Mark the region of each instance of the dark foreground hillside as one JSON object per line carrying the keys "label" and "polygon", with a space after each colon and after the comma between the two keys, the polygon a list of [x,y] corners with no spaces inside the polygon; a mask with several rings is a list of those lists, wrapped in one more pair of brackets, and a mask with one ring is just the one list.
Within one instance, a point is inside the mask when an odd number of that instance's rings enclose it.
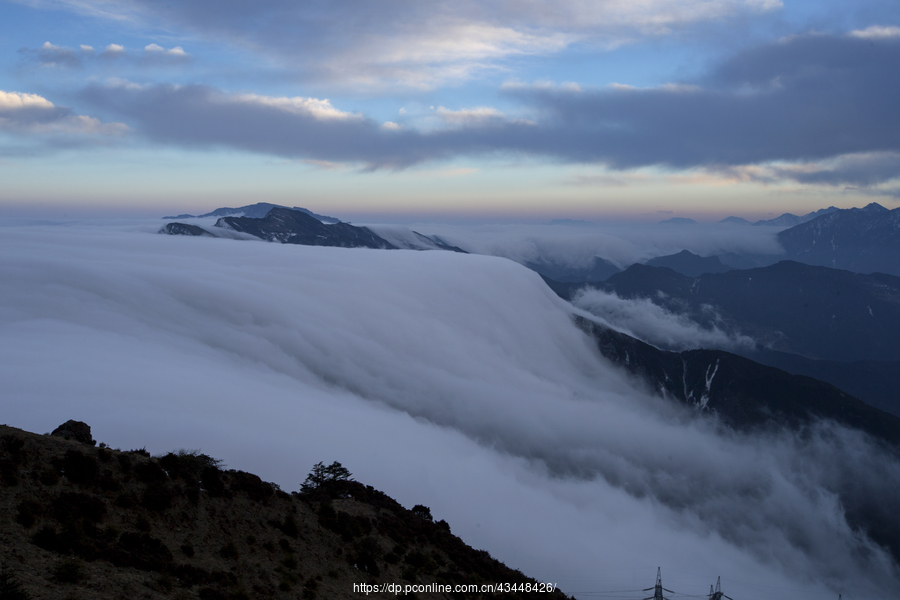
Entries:
{"label": "dark foreground hillside", "polygon": [[[354,584],[479,584],[483,583],[536,584],[533,580],[460,541],[443,521],[434,522],[426,506],[407,510],[385,494],[357,482],[331,478],[335,471],[318,464],[318,478],[308,479],[303,493],[287,493],[249,473],[223,469],[210,456],[184,451],[151,458],[144,450],[123,451],[95,446],[88,429],[70,421],[51,435],[37,435],[0,424],[0,597],[7,599],[176,599],[229,600],[253,598],[396,598],[396,594],[354,592]],[[561,592],[546,593],[414,593],[404,598],[566,598]]]}

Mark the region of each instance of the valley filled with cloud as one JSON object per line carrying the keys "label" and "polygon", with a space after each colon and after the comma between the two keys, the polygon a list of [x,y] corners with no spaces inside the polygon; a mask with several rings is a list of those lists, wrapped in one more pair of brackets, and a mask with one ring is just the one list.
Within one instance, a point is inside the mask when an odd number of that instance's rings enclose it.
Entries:
{"label": "valley filled with cloud", "polygon": [[[577,310],[554,295],[538,275],[504,258],[454,253],[327,248],[155,235],[155,222],[4,226],[0,270],[5,289],[0,320],[6,421],[41,431],[65,417],[88,421],[99,439],[111,444],[145,444],[153,453],[188,444],[294,490],[313,462],[340,460],[362,481],[386,490],[405,504],[425,503],[468,542],[541,579],[557,581],[568,593],[640,588],[663,563],[669,587],[691,594],[721,575],[735,598],[814,598],[851,588],[856,598],[878,598],[898,592],[893,558],[847,520],[840,495],[863,495],[893,505],[900,462],[863,433],[823,421],[803,432],[736,433],[662,398],[606,361],[571,318]],[[675,346],[696,333],[670,314],[641,311],[656,336],[673,326]]]}

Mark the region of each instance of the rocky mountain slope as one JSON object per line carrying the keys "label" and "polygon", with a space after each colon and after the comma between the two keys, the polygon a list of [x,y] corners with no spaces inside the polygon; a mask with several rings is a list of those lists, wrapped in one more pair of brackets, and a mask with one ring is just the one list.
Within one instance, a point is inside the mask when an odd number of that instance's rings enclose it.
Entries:
{"label": "rocky mountain slope", "polygon": [[[699,413],[709,415],[736,432],[764,435],[769,431],[787,430],[803,436],[808,429],[824,422],[831,422],[864,432],[883,443],[882,451],[894,456],[900,455],[900,418],[872,407],[828,384],[811,378],[788,373],[721,350],[692,350],[669,353],[585,318],[576,316],[577,324],[593,338],[601,354],[642,381],[662,397],[695,407]],[[893,510],[877,498],[860,494],[852,487],[836,491],[849,521],[891,552],[895,560],[900,562],[900,523],[895,519]]]}
{"label": "rocky mountain slope", "polygon": [[[230,230],[248,234],[267,241],[310,246],[328,246],[352,248],[442,250],[465,253],[461,248],[447,244],[435,236],[426,236],[407,229],[382,229],[383,234],[376,233],[372,228],[356,226],[298,208],[291,209],[265,203],[260,203],[239,209],[219,209],[201,217],[214,216],[218,214],[233,215],[220,217],[211,230],[192,224],[176,222],[167,224],[158,231],[163,234],[193,236],[220,236],[222,230]],[[172,218],[188,218],[190,214]]]}
{"label": "rocky mountain slope", "polygon": [[270,203],[261,202],[254,204],[235,208],[227,207],[218,208],[208,213],[197,215],[183,214],[175,216],[167,216],[162,218],[167,219],[179,219],[236,216],[241,216],[251,218],[264,218],[272,208],[280,208],[292,210],[304,213],[317,219],[324,223],[332,224],[341,222],[336,218],[315,213],[306,208],[296,207],[290,208],[283,206]]}
{"label": "rocky mountain slope", "polygon": [[[94,445],[88,426],[71,420],[49,435],[39,435],[0,425],[0,557],[3,592],[10,598],[97,599],[114,598],[232,600],[254,598],[358,598],[364,595],[353,585],[392,582],[404,585],[423,584],[537,583],[455,538],[446,522],[433,520],[429,509],[421,505],[408,510],[382,492],[341,476],[350,474],[338,464],[315,466],[301,493],[287,493],[249,473],[225,469],[215,460],[200,453],[180,451],[153,458],[144,450],[121,451]],[[565,598],[561,592],[546,593],[414,593],[407,598]],[[369,593],[368,597],[395,598],[393,593]]]}
{"label": "rocky mountain slope", "polygon": [[676,254],[656,257],[649,260],[645,263],[648,266],[669,268],[677,272],[690,277],[696,277],[704,273],[718,273],[730,270],[717,256],[702,257],[687,250],[684,250]]}
{"label": "rocky mountain slope", "polygon": [[880,272],[900,276],[900,208],[889,210],[876,203],[872,203],[865,207],[839,210],[820,216],[815,219],[779,233],[778,240],[787,252],[787,258],[813,265],[820,265],[862,273]]}
{"label": "rocky mountain slope", "polygon": [[576,292],[587,285],[614,293],[623,298],[646,298],[676,314],[683,315],[704,326],[713,326],[731,333],[749,336],[757,341],[757,348],[735,350],[743,356],[765,365],[825,381],[878,408],[900,416],[900,311],[900,278],[882,274],[866,275],[786,261],[767,267],[689,277],[665,268],[635,265],[599,284],[586,282],[570,283],[547,280],[548,285],[564,298],[571,299]]}
{"label": "rocky mountain slope", "polygon": [[579,326],[593,337],[599,350],[607,359],[640,378],[661,396],[694,406],[700,411],[714,414],[726,425],[736,430],[750,430],[776,427],[801,428],[818,419],[826,419],[857,429],[900,448],[900,418],[872,407],[829,384],[809,377],[794,375],[721,350],[690,350],[679,352],[666,351],[582,317],[576,317]]}
{"label": "rocky mountain slope", "polygon": [[763,347],[816,359],[848,361],[859,360],[900,360],[900,278],[881,274],[864,275],[847,271],[807,265],[791,261],[782,261],[773,266],[688,277],[668,269],[637,265],[611,277],[599,287],[625,298],[648,298],[678,314],[687,314],[702,325],[715,319],[722,326],[731,326],[752,337]]}
{"label": "rocky mountain slope", "polygon": [[310,215],[294,210],[276,207],[271,209],[263,218],[239,217],[221,217],[214,226],[250,234],[265,240],[284,243],[317,246],[362,247],[381,249],[395,249],[396,247],[367,228],[354,226],[347,223],[325,224]]}

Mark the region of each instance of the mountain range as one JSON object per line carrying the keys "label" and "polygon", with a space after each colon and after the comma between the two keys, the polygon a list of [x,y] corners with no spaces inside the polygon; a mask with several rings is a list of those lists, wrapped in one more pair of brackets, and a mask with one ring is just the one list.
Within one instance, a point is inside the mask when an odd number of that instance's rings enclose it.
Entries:
{"label": "mountain range", "polygon": [[[800,217],[786,213],[775,219],[757,222],[752,225],[780,226],[787,228],[777,234],[777,240],[784,250],[783,254],[756,254],[732,252],[703,257],[686,250],[673,254],[654,257],[644,263],[649,266],[666,267],[691,278],[706,273],[719,273],[734,269],[748,269],[768,266],[786,259],[810,265],[824,266],[861,273],[884,273],[900,276],[900,208],[889,210],[875,202],[863,208],[839,209],[831,207],[812,212]],[[534,260],[523,264],[544,276],[558,282],[600,282],[620,271],[617,266],[600,256],[596,256],[588,267],[576,267],[545,260]],[[750,224],[747,220],[737,217],[727,217],[719,223]],[[664,224],[690,224],[687,219],[676,218],[660,222]]]}
{"label": "mountain range", "polygon": [[[414,231],[406,230],[399,236],[395,230],[388,234],[389,240],[367,227],[359,227],[328,217],[322,217],[305,209],[292,209],[264,203],[260,203],[238,209],[222,208],[202,216],[215,216],[232,212],[244,216],[222,216],[213,224],[216,228],[248,234],[266,241],[313,246],[328,246],[352,248],[358,247],[380,249],[446,250],[465,253],[461,248],[444,243],[440,238],[425,236]],[[175,222],[164,225],[159,232],[171,235],[204,236],[217,237],[215,232],[196,225]]]}
{"label": "mountain range", "polygon": [[[862,431],[888,444],[892,454],[900,454],[900,417],[876,409],[829,384],[804,376],[794,375],[721,350],[693,350],[674,352],[661,350],[634,338],[582,317],[576,317],[576,323],[594,339],[600,352],[610,361],[639,379],[664,398],[692,406],[701,414],[709,414],[728,427],[742,432],[790,429],[801,435],[804,430],[822,421],[830,421]],[[876,499],[863,497],[849,489],[837,492],[848,520],[858,526],[874,540],[889,549],[896,560],[900,562],[900,524],[893,516],[893,510]]]}
{"label": "mountain range", "polygon": [[810,376],[832,384],[881,409],[900,415],[900,297],[900,278],[879,273],[867,275],[787,261],[766,267],[687,277],[670,269],[636,264],[600,283],[547,282],[562,297],[571,300],[580,289],[591,286],[627,299],[649,299],[674,314],[681,315],[706,328],[715,327],[733,336],[747,336],[756,341],[756,348],[734,350],[747,358],[794,374]]}
{"label": "mountain range", "polygon": [[315,246],[360,247],[383,249],[397,248],[365,227],[358,227],[345,223],[326,224],[311,216],[299,211],[277,207],[270,209],[263,218],[227,216],[218,219],[214,226],[249,234],[267,241]]}
{"label": "mountain range", "polygon": [[575,317],[576,323],[594,339],[600,352],[609,360],[645,382],[662,397],[692,406],[702,413],[713,414],[726,426],[739,431],[775,428],[801,429],[818,419],[826,419],[863,431],[900,449],[900,418],[870,406],[829,384],[809,377],[791,374],[726,351],[704,349],[676,352],[663,350],[583,317]]}
{"label": "mountain range", "polygon": [[864,207],[835,211],[779,233],[778,240],[785,250],[788,258],[809,264],[826,266],[863,273],[879,272],[900,275],[900,208],[889,210],[875,202]]}
{"label": "mountain range", "polygon": [[[200,218],[234,216],[241,216],[251,218],[264,218],[272,208],[289,208],[284,206],[269,203],[262,202],[237,208],[224,207],[216,209],[208,213],[197,215],[183,214],[175,216],[166,216],[162,219],[177,219]],[[339,219],[333,217],[320,215],[305,208],[298,207],[294,207],[289,210],[299,211],[315,218],[325,223],[340,223]]]}
{"label": "mountain range", "polygon": [[753,223],[740,217],[730,216],[721,220],[720,223],[727,223],[741,225],[792,227],[810,221],[820,216],[840,210],[833,206],[808,213],[802,216],[798,216],[791,213],[785,213],[772,219],[764,220],[759,220]]}
{"label": "mountain range", "polygon": [[546,260],[526,261],[524,266],[552,280],[562,282],[599,282],[604,281],[612,275],[621,271],[616,265],[600,257],[594,257],[588,267],[574,267],[567,264]]}
{"label": "mountain range", "polygon": [[684,250],[679,253],[671,255],[656,257],[647,261],[645,264],[654,267],[665,267],[687,276],[695,277],[705,273],[718,273],[730,270],[730,268],[723,263],[718,256],[702,257],[686,250]]}
{"label": "mountain range", "polygon": [[595,286],[625,298],[648,298],[673,312],[687,315],[701,325],[718,325],[754,338],[763,347],[817,359],[848,361],[859,360],[900,360],[900,277],[882,274],[865,275],[842,270],[807,265],[792,261],[782,261],[777,264],[761,268],[702,274],[696,277],[688,277],[669,269],[637,264]]}

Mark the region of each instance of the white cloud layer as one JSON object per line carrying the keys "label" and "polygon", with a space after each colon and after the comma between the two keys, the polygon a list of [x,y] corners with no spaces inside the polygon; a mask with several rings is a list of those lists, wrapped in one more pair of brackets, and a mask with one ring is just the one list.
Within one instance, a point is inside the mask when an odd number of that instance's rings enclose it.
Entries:
{"label": "white cloud layer", "polygon": [[557,225],[499,225],[461,226],[429,223],[410,225],[414,229],[429,235],[438,235],[446,242],[471,252],[505,257],[520,263],[544,261],[574,269],[588,268],[595,257],[600,257],[623,269],[637,262],[644,262],[654,257],[673,254],[686,249],[702,256],[707,256],[730,252],[746,254],[782,254],[783,250],[778,243],[774,232],[768,228],[737,228],[724,224],[705,224],[688,228],[664,227],[655,224],[630,226],[594,224],[576,228]]}
{"label": "white cloud layer", "polygon": [[[660,348],[677,351],[701,348],[715,348],[729,350],[752,350],[756,345],[753,339],[744,335],[727,333],[714,324],[708,327],[704,327],[684,315],[676,314],[656,304],[650,299],[624,299],[615,294],[595,289],[586,288],[578,292],[572,301],[575,306],[587,311],[608,326]],[[715,323],[715,315],[710,315]]]}
{"label": "white cloud layer", "polygon": [[0,111],[15,111],[27,108],[50,109],[54,108],[54,105],[46,99],[36,94],[32,94],[15,92],[7,92],[0,90]]}
{"label": "white cloud layer", "polygon": [[896,26],[882,26],[874,25],[862,30],[854,30],[848,35],[855,37],[868,39],[895,38],[900,38],[900,27]]}
{"label": "white cloud layer", "polygon": [[57,107],[44,97],[34,94],[0,91],[0,131],[24,135],[62,135],[115,137],[127,133],[128,127],[121,123],[103,123],[99,119],[82,115],[75,115],[68,109]]}
{"label": "white cloud layer", "polygon": [[328,99],[321,99],[306,97],[276,97],[252,94],[239,94],[229,97],[222,97],[222,101],[229,103],[233,102],[243,104],[271,107],[288,113],[306,115],[322,120],[334,120],[362,119],[361,115],[340,110],[335,108]]}
{"label": "white cloud layer", "polygon": [[466,541],[539,578],[558,582],[565,592],[588,596],[598,591],[645,588],[661,565],[668,587],[698,595],[720,574],[731,596],[748,600],[765,598],[818,599],[851,589],[858,600],[897,596],[900,586],[887,554],[847,524],[838,494],[848,486],[888,504],[897,501],[900,463],[875,451],[861,435],[824,424],[800,440],[788,435],[734,436],[690,418],[690,413],[649,396],[601,359],[590,341],[572,324],[568,308],[531,271],[499,258],[440,252],[386,251],[302,247],[258,242],[153,235],[160,222],[132,225],[5,226],[0,237],[0,378],[4,383],[4,421],[42,432],[72,417],[89,422],[97,439],[123,447],[196,448],[295,490],[313,462],[339,460],[364,481],[388,492],[405,504],[425,503]]}

